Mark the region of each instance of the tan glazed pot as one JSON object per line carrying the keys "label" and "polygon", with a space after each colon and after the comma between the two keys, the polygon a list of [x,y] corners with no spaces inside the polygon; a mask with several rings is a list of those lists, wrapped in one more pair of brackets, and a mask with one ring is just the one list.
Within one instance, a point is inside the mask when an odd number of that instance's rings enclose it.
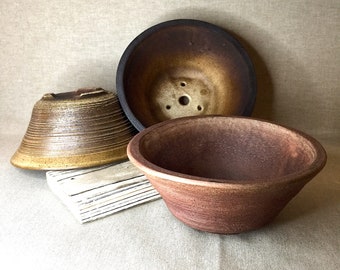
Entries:
{"label": "tan glazed pot", "polygon": [[324,149],[316,140],[302,132],[264,121],[240,117],[206,116],[173,119],[159,123],[144,130],[133,138],[128,145],[128,155],[131,161],[143,171],[154,187],[158,190],[172,214],[186,224],[196,229],[216,233],[226,234],[237,233],[256,229],[272,221],[286,205],[324,166],[326,162],[326,154]]}
{"label": "tan glazed pot", "polygon": [[34,106],[30,122],[20,146],[11,159],[11,163],[16,166],[25,169],[46,170],[82,168],[102,165],[125,159],[127,159],[126,150],[128,142],[137,132],[125,116],[121,108],[116,94],[99,88],[89,88],[70,92],[45,94]]}

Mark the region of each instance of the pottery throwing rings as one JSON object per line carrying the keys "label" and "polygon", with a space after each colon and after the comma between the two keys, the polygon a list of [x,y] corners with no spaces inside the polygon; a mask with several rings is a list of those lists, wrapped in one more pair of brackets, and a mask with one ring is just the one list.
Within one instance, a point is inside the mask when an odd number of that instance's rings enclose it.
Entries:
{"label": "pottery throwing rings", "polygon": [[127,159],[126,148],[129,141],[137,132],[125,116],[121,108],[116,94],[104,90],[100,88],[92,89],[79,89],[78,91],[55,94],[46,94],[34,106],[30,122],[21,144],[11,160],[12,164],[18,167],[28,169],[41,169],[46,170],[61,169],[82,168],[102,165],[125,159]]}

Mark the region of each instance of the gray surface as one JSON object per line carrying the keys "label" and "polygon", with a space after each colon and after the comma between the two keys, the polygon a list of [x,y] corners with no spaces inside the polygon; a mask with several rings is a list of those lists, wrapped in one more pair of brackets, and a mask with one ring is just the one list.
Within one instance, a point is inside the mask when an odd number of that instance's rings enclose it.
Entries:
{"label": "gray surface", "polygon": [[323,141],[329,156],[326,168],[298,194],[273,223],[259,230],[237,235],[217,235],[194,230],[177,221],[169,212],[161,199],[81,226],[48,188],[44,172],[26,171],[12,167],[8,161],[20,138],[16,136],[1,136],[1,150],[0,229],[0,252],[1,256],[0,267],[4,269],[330,269],[339,269],[340,263],[338,255],[340,236],[339,232],[340,194],[340,145],[330,141]]}
{"label": "gray surface", "polygon": [[[340,199],[340,90],[339,42],[340,5],[338,0],[247,1],[243,0],[195,0],[148,1],[142,0],[107,0],[103,1],[63,0],[0,0],[0,234],[0,269],[194,269],[331,269],[340,269],[339,255]],[[46,93],[70,91],[83,87],[101,87],[114,91],[116,67],[124,50],[134,37],[154,24],[177,18],[201,19],[221,26],[235,34],[246,48],[254,62],[258,83],[258,94],[254,116],[272,120],[304,131],[316,137],[325,145],[329,158],[326,168],[298,194],[273,223],[260,230],[239,235],[223,236],[199,232],[187,227],[172,217],[162,200],[154,202],[81,226],[48,188],[44,173],[16,169],[9,164],[9,159],[18,146],[27,126],[34,103]]]}

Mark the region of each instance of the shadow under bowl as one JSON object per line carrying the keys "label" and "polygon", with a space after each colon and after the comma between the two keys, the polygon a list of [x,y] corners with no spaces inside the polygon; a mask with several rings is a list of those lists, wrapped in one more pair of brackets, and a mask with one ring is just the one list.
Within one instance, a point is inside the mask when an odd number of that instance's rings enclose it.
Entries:
{"label": "shadow under bowl", "polygon": [[259,228],[273,220],[285,206],[324,166],[326,162],[326,153],[321,144],[311,137],[299,131],[265,121],[241,117],[205,116],[195,116],[169,120],[150,127],[137,134],[130,142],[128,146],[128,156],[133,164],[143,171],[154,187],[158,190],[172,214],[186,224],[194,228],[205,231],[225,234],[238,233]]}
{"label": "shadow under bowl", "polygon": [[256,80],[253,65],[247,53],[240,43],[229,33],[220,27],[203,21],[183,19],[160,23],[148,29],[135,38],[129,45],[123,54],[118,65],[116,86],[117,93],[125,113],[133,125],[139,130],[165,120],[186,116],[218,114],[223,115],[238,115],[249,116],[253,110],[256,94]]}

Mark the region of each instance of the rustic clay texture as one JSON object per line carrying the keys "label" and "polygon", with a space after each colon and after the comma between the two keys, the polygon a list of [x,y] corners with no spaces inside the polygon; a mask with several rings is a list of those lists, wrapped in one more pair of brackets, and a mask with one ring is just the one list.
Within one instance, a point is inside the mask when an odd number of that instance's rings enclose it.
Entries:
{"label": "rustic clay texture", "polygon": [[134,137],[128,147],[128,155],[131,161],[144,172],[163,198],[169,209],[175,216],[186,224],[194,228],[215,233],[237,233],[258,228],[271,221],[300,190],[309,181],[322,169],[326,161],[326,153],[320,144],[314,139],[298,131],[289,129],[269,122],[239,117],[206,116],[204,117],[190,117],[163,122],[146,129]]}
{"label": "rustic clay texture", "polygon": [[81,89],[75,91],[56,94],[47,94],[35,104],[29,125],[19,148],[13,156],[10,162],[15,166],[27,169],[59,169],[80,168],[97,166],[128,158],[126,152],[126,148],[129,141],[136,133],[133,127],[125,116],[121,108],[116,94],[104,90],[99,88]]}
{"label": "rustic clay texture", "polygon": [[191,20],[176,20],[159,24],[148,29],[132,42],[124,53],[118,67],[117,78],[117,90],[122,106],[128,117],[139,130],[164,120],[187,116],[212,114],[231,115],[251,115],[256,95],[256,83],[255,74],[251,61],[240,43],[224,30],[214,25],[199,21]]}

